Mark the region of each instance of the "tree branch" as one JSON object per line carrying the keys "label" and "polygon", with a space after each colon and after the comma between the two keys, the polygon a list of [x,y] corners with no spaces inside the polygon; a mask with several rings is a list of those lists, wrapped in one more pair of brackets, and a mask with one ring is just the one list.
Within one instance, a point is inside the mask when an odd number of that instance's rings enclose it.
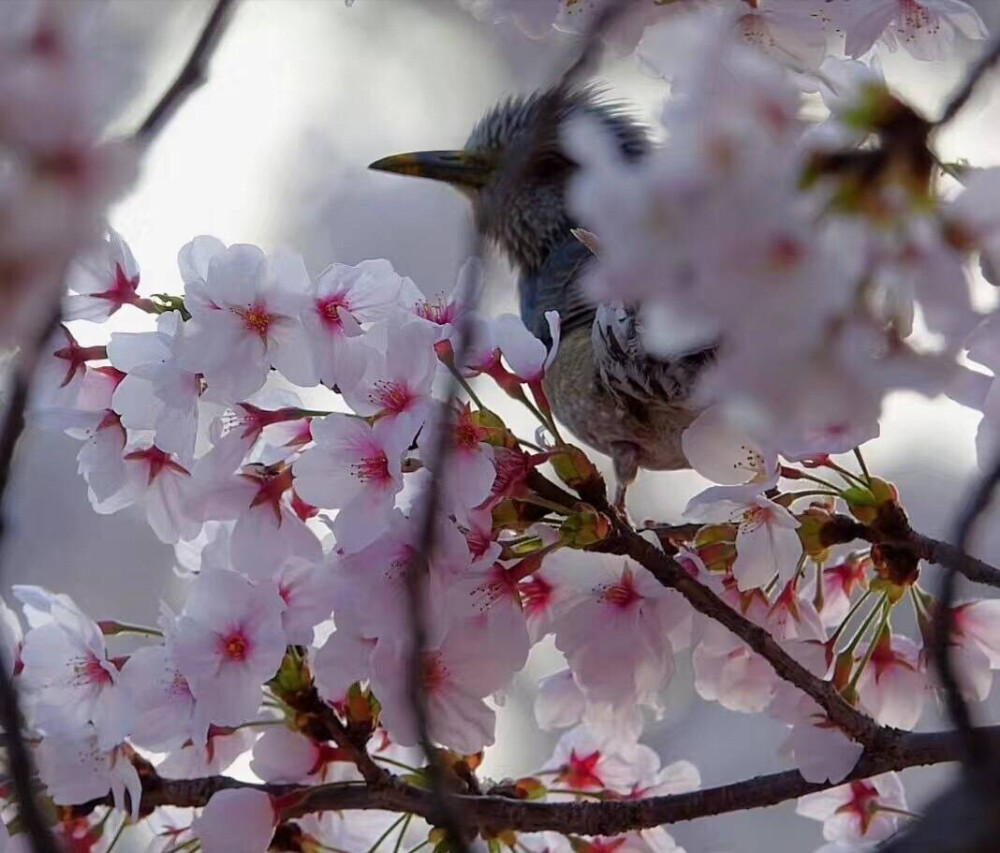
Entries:
{"label": "tree branch", "polygon": [[[960,734],[953,732],[921,733],[891,733],[877,746],[867,749],[849,777],[836,783],[807,783],[797,771],[785,771],[712,788],[681,794],[640,799],[591,802],[538,803],[493,795],[448,795],[449,802],[461,811],[468,826],[494,831],[505,829],[528,832],[549,831],[572,834],[607,836],[736,811],[765,807],[852,781],[891,771],[959,760],[962,750]],[[164,779],[151,772],[143,772],[143,813],[162,806],[201,807],[219,790],[245,787],[259,789],[290,804],[282,815],[284,820],[315,812],[378,809],[430,817],[439,810],[432,793],[389,776],[381,783],[334,784],[311,787],[249,783],[223,776],[181,780]],[[1000,747],[1000,725],[978,730],[991,744]],[[87,805],[110,805],[109,797]]]}
{"label": "tree branch", "polygon": [[916,532],[907,524],[896,532],[891,532],[861,523],[848,515],[833,515],[821,532],[825,544],[846,544],[852,541],[859,540],[875,544],[887,544],[910,549],[916,557],[958,572],[971,581],[1000,588],[1000,569],[970,555],[960,548],[948,543]]}
{"label": "tree branch", "polygon": [[172,84],[155,105],[134,134],[138,141],[147,144],[156,136],[186,99],[207,81],[207,67],[228,22],[237,0],[217,0],[187,60]]}
{"label": "tree branch", "polygon": [[847,703],[832,683],[816,677],[784,650],[768,631],[747,619],[691,576],[680,564],[629,528],[617,523],[617,533],[602,549],[629,556],[645,568],[664,586],[677,590],[695,610],[726,627],[769,663],[777,675],[800,689],[816,701],[826,712],[830,720],[855,740],[867,746],[877,745],[894,731],[879,726],[876,722]]}
{"label": "tree branch", "polygon": [[959,89],[953,95],[946,105],[942,114],[935,124],[941,126],[951,121],[955,116],[966,104],[983,76],[992,69],[1000,58],[1000,37],[994,37],[992,41],[970,70]]}

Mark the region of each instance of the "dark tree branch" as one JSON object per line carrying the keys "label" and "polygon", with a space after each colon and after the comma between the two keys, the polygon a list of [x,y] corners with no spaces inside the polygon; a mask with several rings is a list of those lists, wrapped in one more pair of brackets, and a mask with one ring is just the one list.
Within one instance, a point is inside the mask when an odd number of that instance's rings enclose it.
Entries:
{"label": "dark tree branch", "polygon": [[[891,771],[958,760],[962,752],[960,737],[956,732],[916,733],[892,733],[875,746],[867,749],[849,777],[834,784],[806,782],[797,771],[785,771],[712,788],[682,794],[631,800],[590,802],[539,803],[492,795],[446,795],[461,812],[468,826],[486,830],[545,831],[586,835],[611,835],[737,811],[765,807],[856,780]],[[431,817],[439,812],[432,793],[389,777],[381,783],[340,783],[310,787],[247,783],[223,776],[169,781],[149,772],[143,772],[143,813],[162,806],[201,807],[219,790],[248,787],[262,790],[289,804],[281,817],[288,819],[319,811],[364,810],[379,809]],[[992,744],[1000,746],[1000,725],[979,731]],[[90,808],[111,803],[107,798],[87,804]]]}
{"label": "dark tree branch", "polygon": [[[16,689],[8,668],[9,664],[0,653],[0,728],[6,733],[5,742],[7,762],[19,808],[19,817],[35,853],[57,853],[57,845],[35,796],[34,785],[35,770],[33,760],[22,732],[22,718]],[[12,372],[12,388],[6,404],[0,436],[0,502],[4,501],[10,481],[16,449],[25,424],[25,411],[28,401],[31,380],[40,354],[46,342],[60,322],[61,289],[55,291],[56,306],[48,322],[26,346]],[[0,514],[0,548],[7,531],[5,508]]]}
{"label": "dark tree branch", "polygon": [[206,82],[208,65],[236,4],[236,0],[217,0],[187,60],[172,84],[155,105],[137,130],[135,136],[138,141],[147,144],[156,136],[186,99]]}
{"label": "dark tree branch", "polygon": [[867,746],[873,746],[890,736],[893,730],[883,728],[847,703],[832,683],[816,677],[785,651],[766,629],[751,622],[690,575],[672,558],[631,529],[619,524],[616,535],[604,545],[606,550],[629,556],[645,568],[664,586],[677,590],[695,610],[728,628],[754,651],[767,660],[778,676],[797,687],[812,698],[824,709],[830,720],[855,740]]}
{"label": "dark tree branch", "polygon": [[910,550],[918,558],[958,572],[971,581],[1000,588],[1000,569],[967,554],[963,549],[949,543],[926,536],[915,531],[907,524],[896,532],[891,533],[860,522],[847,515],[834,515],[822,530],[823,541],[829,544],[845,544],[857,540],[865,541],[874,544],[889,544]]}
{"label": "dark tree branch", "polygon": [[994,37],[992,41],[970,70],[959,89],[952,95],[936,125],[944,125],[951,121],[955,116],[967,103],[983,76],[995,66],[1000,57],[1000,37]]}

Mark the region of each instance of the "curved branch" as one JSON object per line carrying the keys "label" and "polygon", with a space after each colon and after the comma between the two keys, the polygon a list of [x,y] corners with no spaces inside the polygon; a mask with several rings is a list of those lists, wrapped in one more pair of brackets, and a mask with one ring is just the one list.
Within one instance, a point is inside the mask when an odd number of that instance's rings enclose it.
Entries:
{"label": "curved branch", "polygon": [[[529,802],[495,795],[449,796],[450,803],[462,811],[464,821],[470,826],[492,830],[541,831],[607,836],[726,813],[769,806],[851,781],[911,767],[959,760],[961,753],[960,735],[954,732],[892,734],[879,747],[868,748],[850,775],[836,784],[806,782],[797,771],[786,771],[688,793],[631,800],[552,803]],[[170,780],[144,775],[143,812],[160,806],[203,807],[214,793],[224,789],[246,787],[259,789],[289,804],[282,817],[288,819],[319,811],[362,810],[378,809],[430,816],[438,811],[432,792],[403,783],[394,777],[382,784],[333,784],[307,788],[295,785],[253,784],[222,776],[183,780]],[[979,730],[982,736],[1000,747],[1000,725]]]}
{"label": "curved branch", "polygon": [[155,105],[135,133],[135,139],[148,144],[159,132],[185,100],[207,81],[207,66],[228,22],[232,10],[237,0],[217,0],[187,60],[172,84]]}
{"label": "curved branch", "polygon": [[811,697],[825,710],[830,720],[855,740],[867,746],[875,745],[895,730],[880,727],[874,720],[849,705],[831,682],[818,678],[787,653],[767,630],[750,621],[686,572],[680,564],[630,529],[619,529],[615,539],[603,544],[607,550],[629,556],[645,568],[663,585],[676,590],[700,613],[722,624],[768,661],[778,676],[797,687]]}

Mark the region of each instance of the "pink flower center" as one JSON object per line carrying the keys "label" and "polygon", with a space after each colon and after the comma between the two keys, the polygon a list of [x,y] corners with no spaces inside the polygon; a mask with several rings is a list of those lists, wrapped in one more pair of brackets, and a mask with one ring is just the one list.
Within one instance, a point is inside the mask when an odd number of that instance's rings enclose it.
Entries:
{"label": "pink flower center", "polygon": [[375,384],[375,388],[370,397],[371,401],[380,407],[383,412],[393,414],[398,414],[407,410],[416,398],[404,383],[380,380]]}
{"label": "pink flower center", "polygon": [[121,266],[116,263],[115,268],[115,277],[112,287],[105,291],[93,294],[94,298],[107,300],[117,307],[127,304],[133,304],[138,301],[137,288],[139,281],[139,275],[129,278]]}
{"label": "pink flower center", "polygon": [[350,467],[352,475],[358,478],[361,482],[366,483],[384,484],[391,480],[388,465],[388,460],[384,451],[377,451],[371,455],[364,457],[357,463],[353,463]]}
{"label": "pink flower center", "polygon": [[630,571],[626,570],[618,584],[604,586],[598,599],[620,609],[627,609],[643,599],[635,588],[633,578]]}
{"label": "pink flower center", "polygon": [[553,589],[552,585],[537,574],[520,584],[519,589],[521,600],[526,614],[530,617],[539,615],[546,611],[551,601]]}
{"label": "pink flower center", "polygon": [[112,681],[111,674],[104,668],[96,655],[91,654],[87,657],[77,661],[74,666],[75,680],[80,683],[103,686],[110,685]]}
{"label": "pink flower center", "polygon": [[584,790],[588,788],[596,788],[600,789],[604,787],[604,782],[596,772],[596,767],[601,758],[599,750],[582,757],[577,755],[576,751],[572,750],[567,764],[563,766],[557,778],[568,787],[575,790]]}
{"label": "pink flower center", "polygon": [[265,304],[258,302],[244,309],[237,309],[236,313],[241,316],[245,330],[258,335],[266,343],[270,326],[274,317],[268,312]]}
{"label": "pink flower center", "polygon": [[874,786],[865,781],[855,781],[850,783],[852,799],[838,808],[836,813],[850,813],[855,815],[859,821],[862,835],[866,833],[877,808],[879,796]]}
{"label": "pink flower center", "polygon": [[324,325],[334,329],[341,329],[343,322],[340,316],[341,310],[347,310],[349,307],[346,302],[343,295],[340,294],[316,300],[316,311]]}
{"label": "pink flower center", "polygon": [[445,325],[451,322],[455,316],[455,305],[452,303],[446,303],[443,298],[439,296],[437,301],[425,300],[417,304],[414,310],[418,316],[438,325]]}
{"label": "pink flower center", "polygon": [[220,642],[221,651],[226,658],[232,661],[241,662],[246,659],[249,649],[249,642],[245,635],[240,631],[234,631],[222,638]]}
{"label": "pink flower center", "polygon": [[445,682],[449,674],[447,667],[443,663],[439,653],[425,653],[422,663],[422,681],[425,691],[432,692],[440,688]]}

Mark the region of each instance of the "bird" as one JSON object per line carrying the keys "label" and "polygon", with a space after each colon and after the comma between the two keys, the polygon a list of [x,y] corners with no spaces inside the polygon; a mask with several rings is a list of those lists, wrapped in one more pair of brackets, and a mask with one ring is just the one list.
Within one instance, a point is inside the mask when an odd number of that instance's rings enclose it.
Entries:
{"label": "bird", "polygon": [[556,419],[579,440],[611,458],[616,481],[614,505],[623,510],[626,491],[641,470],[676,470],[690,467],[682,450],[681,434],[700,412],[694,388],[715,353],[710,347],[667,359],[652,356],[642,344],[643,320],[638,306],[595,301],[588,296],[584,278],[595,259],[594,242],[567,208],[567,187],[579,168],[564,142],[568,124],[587,117],[608,133],[627,162],[634,163],[647,156],[652,147],[649,132],[621,103],[610,100],[597,87],[556,88],[503,99],[476,123],[462,149],[412,152],[381,158],[368,166],[373,170],[442,181],[461,191],[471,202],[476,229],[506,256],[518,274],[519,315],[528,329],[547,344],[551,344],[546,312],[556,310],[560,319],[560,344],[542,384]]}

